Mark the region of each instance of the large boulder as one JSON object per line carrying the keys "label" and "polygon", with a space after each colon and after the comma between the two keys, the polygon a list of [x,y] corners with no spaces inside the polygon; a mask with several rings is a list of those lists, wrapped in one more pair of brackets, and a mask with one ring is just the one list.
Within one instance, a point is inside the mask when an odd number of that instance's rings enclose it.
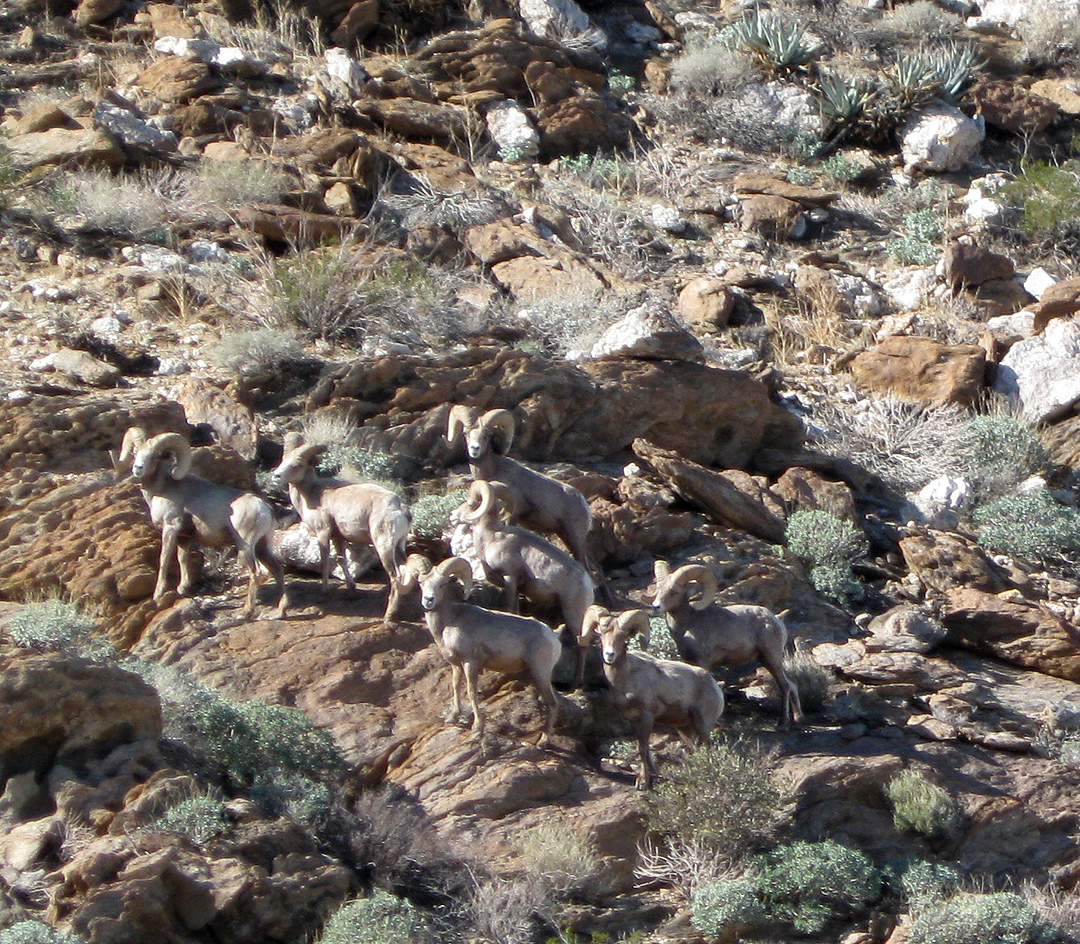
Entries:
{"label": "large boulder", "polygon": [[1012,346],[999,365],[994,382],[994,389],[1022,408],[1026,416],[1034,422],[1046,422],[1067,415],[1080,400],[1080,322],[1055,320],[1049,323],[1042,335],[1020,341]]}
{"label": "large boulder", "polygon": [[953,404],[972,405],[984,388],[986,355],[983,349],[974,345],[947,345],[925,337],[895,335],[885,339],[877,347],[857,354],[849,365],[857,387],[871,393],[894,396],[905,401],[934,406],[943,406]]}
{"label": "large boulder", "polygon": [[982,122],[968,117],[951,105],[938,104],[925,107],[911,115],[900,131],[901,149],[905,167],[910,172],[915,170],[934,171],[958,171],[977,155],[985,135]]}
{"label": "large boulder", "polygon": [[668,310],[654,306],[643,305],[630,311],[621,319],[609,327],[593,345],[589,356],[596,358],[637,358],[651,360],[686,360],[699,362],[705,360],[701,343],[675,320]]}

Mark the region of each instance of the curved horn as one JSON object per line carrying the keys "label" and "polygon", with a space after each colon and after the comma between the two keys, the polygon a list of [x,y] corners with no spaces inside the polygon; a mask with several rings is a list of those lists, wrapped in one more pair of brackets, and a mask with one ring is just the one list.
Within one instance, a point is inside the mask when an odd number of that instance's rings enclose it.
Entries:
{"label": "curved horn", "polygon": [[445,437],[448,444],[453,444],[464,429],[472,423],[472,412],[469,407],[462,404],[454,404],[449,411],[447,431]]}
{"label": "curved horn", "polygon": [[429,561],[422,555],[414,553],[409,555],[398,571],[398,578],[402,591],[410,591],[422,577],[426,576],[432,569]]}
{"label": "curved horn", "polygon": [[516,420],[510,411],[503,409],[496,409],[485,413],[478,419],[478,424],[502,435],[504,440],[501,449],[495,449],[494,442],[492,448],[503,454],[508,452],[513,441],[516,429]]}
{"label": "curved horn", "polygon": [[473,587],[473,575],[471,565],[462,557],[452,557],[438,564],[435,570],[440,576],[454,577],[461,583],[466,593]]}
{"label": "curved horn", "polygon": [[648,613],[644,609],[627,610],[616,618],[617,626],[631,636],[638,632],[641,636],[642,647],[647,649],[650,641],[651,627]]}
{"label": "curved horn", "polygon": [[[495,495],[489,483],[483,480],[474,480],[469,489],[467,500],[470,510],[461,515],[463,519],[470,522],[477,521],[489,514],[495,501]],[[473,504],[477,503],[474,509]]]}
{"label": "curved horn", "polygon": [[175,454],[175,461],[169,475],[176,480],[183,479],[191,470],[192,453],[191,446],[185,437],[178,433],[171,432],[160,434],[147,441],[142,448],[157,456],[162,455],[165,451],[170,450]]}
{"label": "curved horn", "polygon": [[665,579],[671,572],[669,564],[666,561],[657,559],[654,563],[654,576],[657,581]]}
{"label": "curved horn", "polygon": [[699,599],[690,603],[691,607],[696,610],[703,610],[710,606],[715,599],[718,587],[715,575],[705,566],[698,564],[688,564],[678,569],[672,576],[678,586],[684,586],[691,582],[697,582],[701,587],[701,593]]}
{"label": "curved horn", "polygon": [[283,448],[286,453],[290,452],[302,446],[304,441],[302,434],[296,431],[291,431],[285,434]]}
{"label": "curved horn", "polygon": [[133,426],[126,431],[123,437],[119,454],[113,454],[113,461],[114,471],[129,471],[135,453],[147,442],[148,434],[144,427]]}
{"label": "curved horn", "polygon": [[315,443],[302,445],[296,450],[297,454],[297,458],[310,462],[316,459],[328,451],[329,446],[325,444],[316,444]]}
{"label": "curved horn", "polygon": [[597,627],[610,616],[610,612],[604,607],[598,604],[592,604],[585,611],[578,640],[579,644],[583,646],[589,645],[596,634]]}

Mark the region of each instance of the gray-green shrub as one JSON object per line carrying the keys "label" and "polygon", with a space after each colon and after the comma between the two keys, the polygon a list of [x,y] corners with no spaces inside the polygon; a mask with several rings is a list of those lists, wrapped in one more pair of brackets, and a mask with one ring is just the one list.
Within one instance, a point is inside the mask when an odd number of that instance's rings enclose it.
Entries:
{"label": "gray-green shrub", "polygon": [[202,844],[226,830],[229,824],[223,802],[219,798],[207,795],[186,798],[168,809],[153,821],[152,828],[162,831],[179,833],[186,836],[197,844]]}
{"label": "gray-green shrub", "polygon": [[916,833],[929,838],[949,836],[959,816],[959,808],[954,798],[946,791],[919,772],[910,768],[902,771],[886,783],[884,792],[893,812],[894,825],[899,831]]}
{"label": "gray-green shrub", "polygon": [[807,569],[811,582],[820,593],[838,600],[861,597],[862,588],[851,570],[851,563],[865,553],[867,548],[866,536],[856,525],[824,511],[806,510],[793,513],[788,520],[786,538],[788,553],[801,562]]}
{"label": "gray-green shrub", "polygon": [[85,939],[78,935],[62,932],[36,920],[24,920],[16,923],[0,931],[0,944],[85,944]]}
{"label": "gray-green shrub", "polygon": [[766,915],[754,883],[746,879],[735,879],[715,882],[705,885],[694,894],[692,902],[692,922],[695,928],[708,936],[730,940],[731,936],[761,926],[766,920]]}
{"label": "gray-green shrub", "polygon": [[318,940],[318,944],[421,944],[432,939],[428,925],[420,911],[406,899],[399,898],[376,888],[371,897],[347,902],[329,918]]}
{"label": "gray-green shrub", "polygon": [[1080,517],[1075,510],[1057,502],[1046,489],[1036,489],[1028,492],[1008,495],[980,506],[973,515],[978,531],[980,543],[993,550],[1019,557],[1034,559],[1050,559],[1080,552]]}
{"label": "gray-green shrub", "polygon": [[1018,894],[1007,892],[989,894],[961,894],[920,911],[913,919],[909,939],[910,944],[1049,944],[1058,938],[1057,932],[1040,918],[1034,908]]}
{"label": "gray-green shrub", "polygon": [[1049,462],[1049,453],[1040,441],[1031,425],[1022,417],[1005,412],[994,412],[972,416],[968,423],[968,435],[970,439],[972,478],[982,496],[993,497],[1005,493],[1027,478],[1043,470]]}
{"label": "gray-green shrub", "polygon": [[829,697],[832,679],[830,672],[815,661],[808,653],[800,652],[785,660],[785,668],[790,679],[794,684],[799,694],[799,700],[804,712],[816,712],[825,707]]}
{"label": "gray-green shrub", "polygon": [[416,536],[432,539],[440,539],[448,526],[451,513],[465,501],[467,494],[466,489],[455,489],[444,493],[423,495],[411,505],[413,520],[413,532]]}
{"label": "gray-green shrub", "polygon": [[890,880],[895,885],[902,898],[915,910],[940,902],[951,897],[959,890],[963,876],[955,866],[914,858],[902,861],[894,868]]}
{"label": "gray-green shrub", "polygon": [[251,330],[227,331],[214,348],[213,354],[218,363],[235,376],[257,376],[274,373],[292,364],[312,361],[294,335],[287,331],[265,328]]}
{"label": "gray-green shrub", "polygon": [[566,823],[543,823],[521,832],[518,838],[517,845],[524,867],[539,877],[552,896],[559,897],[576,896],[595,886],[602,872],[602,862],[589,833]]}
{"label": "gray-green shrub", "polygon": [[75,604],[55,598],[28,605],[11,619],[9,629],[12,639],[19,645],[39,651],[60,651],[95,660],[108,660],[116,658],[116,649],[107,640],[94,635],[95,621],[81,612]]}
{"label": "gray-green shrub", "polygon": [[257,774],[249,791],[250,797],[267,816],[286,816],[298,823],[315,828],[326,822],[330,814],[333,798],[330,788],[324,783],[295,772],[278,768]]}
{"label": "gray-green shrub", "polygon": [[685,755],[680,763],[667,765],[664,777],[646,799],[648,820],[651,829],[661,834],[697,838],[708,842],[719,857],[736,862],[772,836],[783,815],[782,806],[784,797],[773,776],[774,757],[749,740],[735,738],[728,741],[716,740]]}
{"label": "gray-green shrub", "polygon": [[819,842],[798,842],[780,846],[761,857],[757,885],[768,913],[791,923],[799,932],[817,934],[831,921],[846,919],[862,912],[882,896],[882,874],[864,853],[831,840]]}

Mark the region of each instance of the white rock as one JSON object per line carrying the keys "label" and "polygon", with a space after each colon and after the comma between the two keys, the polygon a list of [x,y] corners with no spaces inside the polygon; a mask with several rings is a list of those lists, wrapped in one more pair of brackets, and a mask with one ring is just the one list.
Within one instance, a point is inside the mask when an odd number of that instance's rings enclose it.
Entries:
{"label": "white rock", "polygon": [[1048,484],[1045,478],[1039,475],[1032,475],[1017,485],[1017,491],[1021,493],[1030,493],[1047,489]]}
{"label": "white rock", "polygon": [[251,55],[239,47],[231,46],[224,46],[217,49],[208,60],[210,64],[225,72],[236,75],[252,77],[265,74],[268,70],[267,63]]}
{"label": "white rock", "polygon": [[1055,319],[1048,324],[1042,334],[1015,343],[1002,360],[996,374],[994,389],[1022,408],[1025,415],[1031,422],[1043,422],[1062,416],[1080,401],[1080,322]]}
{"label": "white rock", "polygon": [[367,74],[359,62],[345,50],[337,47],[326,49],[324,56],[327,72],[331,79],[341,84],[351,97],[358,95],[368,78]]}
{"label": "white rock", "polygon": [[774,82],[749,84],[731,96],[731,104],[737,112],[741,112],[763,127],[794,129],[812,135],[822,136],[827,128],[816,101],[810,92],[798,86],[776,81]]}
{"label": "white rock", "polygon": [[55,369],[54,364],[56,354],[54,352],[38,358],[30,362],[28,369],[39,372],[50,372]]}
{"label": "white rock", "polygon": [[647,45],[658,42],[663,38],[662,32],[655,27],[635,20],[628,24],[624,31],[628,39],[640,45]]}
{"label": "white rock", "polygon": [[1046,290],[1059,281],[1044,269],[1040,267],[1032,270],[1023,282],[1023,286],[1026,292],[1036,299],[1041,299]]}
{"label": "white rock", "polygon": [[176,135],[168,131],[163,131],[127,109],[103,101],[98,103],[93,112],[93,119],[96,127],[107,132],[119,140],[125,146],[165,151],[175,151],[177,147]]}
{"label": "white rock", "polygon": [[996,337],[1005,338],[1018,336],[1026,338],[1031,336],[1034,324],[1034,312],[1023,309],[1012,314],[992,317],[986,323],[987,330]]}
{"label": "white rock", "polygon": [[188,362],[180,358],[161,358],[155,373],[156,376],[176,376],[188,373],[192,370]]}
{"label": "white rock", "polygon": [[921,307],[935,285],[935,274],[933,269],[929,267],[903,273],[883,284],[883,288],[892,303],[897,307],[904,310],[915,310]]}
{"label": "white rock", "polygon": [[91,322],[90,327],[91,331],[98,335],[109,337],[118,335],[123,331],[125,326],[115,315],[109,314],[100,317]]}
{"label": "white rock", "polygon": [[546,38],[566,39],[573,37],[585,37],[591,40],[590,45],[607,40],[590,18],[574,0],[519,0],[518,13],[535,35]]}
{"label": "white rock", "polygon": [[702,344],[688,331],[679,324],[668,310],[657,305],[644,304],[629,312],[606,330],[595,343],[590,352],[591,358],[612,357],[655,360],[687,360],[700,362],[703,358]]}
{"label": "white rock", "polygon": [[936,104],[920,110],[910,117],[900,132],[901,148],[906,173],[918,169],[929,171],[955,171],[961,169],[977,154],[985,136],[983,120],[970,118],[954,107],[943,104]]}
{"label": "white rock", "polygon": [[170,250],[158,247],[151,247],[138,252],[138,263],[152,272],[159,273],[173,273],[182,271],[185,267],[185,261],[180,255]]}
{"label": "white rock", "polygon": [[221,48],[217,43],[211,41],[182,37],[167,36],[159,38],[154,44],[155,51],[163,54],[194,58],[208,64]]}
{"label": "white rock", "polygon": [[980,15],[967,18],[966,25],[971,29],[1004,28],[1014,29],[1023,26],[1024,21],[1035,22],[1053,17],[1057,18],[1080,17],[1080,0],[984,0],[979,4]]}
{"label": "white rock", "polygon": [[654,204],[651,209],[651,217],[653,225],[666,232],[677,234],[684,232],[688,226],[688,222],[677,209],[660,204]]}
{"label": "white rock", "polygon": [[15,389],[8,391],[7,396],[8,401],[18,404],[24,404],[32,400],[32,394],[28,391],[21,389]]}
{"label": "white rock", "polygon": [[863,317],[878,317],[885,313],[886,306],[886,300],[880,292],[866,280],[856,275],[847,275],[840,273],[833,273],[833,280],[838,292],[848,303],[856,314]]}
{"label": "white rock", "polygon": [[490,106],[485,114],[485,119],[489,134],[498,147],[500,156],[504,159],[533,160],[539,152],[540,134],[524,109],[513,100],[497,102]]}
{"label": "white rock", "polygon": [[187,248],[187,254],[196,263],[214,262],[223,263],[228,262],[231,257],[230,253],[216,242],[209,240],[195,240]]}
{"label": "white rock", "polygon": [[970,224],[999,225],[1004,221],[1007,211],[1007,206],[989,197],[982,197],[976,200],[969,202],[964,212],[964,219]]}
{"label": "white rock", "polygon": [[920,506],[944,508],[959,510],[969,506],[974,498],[974,492],[972,486],[965,479],[942,475],[928,483],[917,493],[916,498]]}

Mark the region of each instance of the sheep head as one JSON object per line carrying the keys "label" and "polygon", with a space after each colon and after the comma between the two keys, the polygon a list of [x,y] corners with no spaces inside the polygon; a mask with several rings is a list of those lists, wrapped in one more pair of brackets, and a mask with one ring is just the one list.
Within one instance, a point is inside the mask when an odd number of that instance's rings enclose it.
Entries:
{"label": "sheep head", "polygon": [[146,442],[148,438],[148,434],[145,428],[138,426],[132,426],[125,433],[118,453],[110,452],[114,470],[118,473],[128,473],[131,469],[135,454]]}
{"label": "sheep head", "polygon": [[131,468],[132,474],[138,481],[144,481],[160,473],[167,475],[176,481],[182,479],[190,472],[192,456],[190,444],[181,434],[169,432],[160,434],[148,440],[135,450]]}
{"label": "sheep head", "polygon": [[[717,590],[717,579],[710,569],[700,564],[687,564],[672,573],[666,562],[658,561],[653,569],[658,582],[652,605],[653,610],[658,613],[671,611],[686,601],[694,610],[704,610],[714,602]],[[700,589],[695,599],[690,597],[690,585],[696,583]]]}
{"label": "sheep head", "polygon": [[463,431],[468,458],[474,462],[490,452],[501,454],[508,452],[513,440],[516,424],[513,414],[504,409],[490,410],[477,417],[475,411],[461,404],[452,406],[449,416],[446,438],[449,443],[454,442]]}
{"label": "sheep head", "polygon": [[626,611],[617,615],[610,615],[602,624],[600,632],[602,660],[605,664],[612,665],[621,660],[626,654],[630,640],[635,633],[641,633],[643,642],[647,646],[650,629],[648,614],[642,609]]}
{"label": "sheep head", "polygon": [[302,444],[289,449],[289,440],[287,436],[286,441],[286,451],[281,461],[271,474],[271,481],[278,486],[289,484],[298,484],[310,474],[313,474],[318,458],[327,451],[328,446],[321,444]]}
{"label": "sheep head", "polygon": [[436,566],[420,581],[421,595],[421,604],[426,611],[436,610],[455,580],[459,582],[466,593],[471,589],[473,582],[472,570],[468,562],[460,557],[452,557]]}
{"label": "sheep head", "polygon": [[513,496],[509,489],[501,483],[475,480],[470,485],[465,504],[466,509],[461,516],[467,522],[476,522],[488,516],[500,519],[510,516],[514,513],[515,507]]}
{"label": "sheep head", "polygon": [[432,570],[432,566],[424,555],[414,553],[409,555],[399,569],[398,576],[401,592],[409,592]]}

